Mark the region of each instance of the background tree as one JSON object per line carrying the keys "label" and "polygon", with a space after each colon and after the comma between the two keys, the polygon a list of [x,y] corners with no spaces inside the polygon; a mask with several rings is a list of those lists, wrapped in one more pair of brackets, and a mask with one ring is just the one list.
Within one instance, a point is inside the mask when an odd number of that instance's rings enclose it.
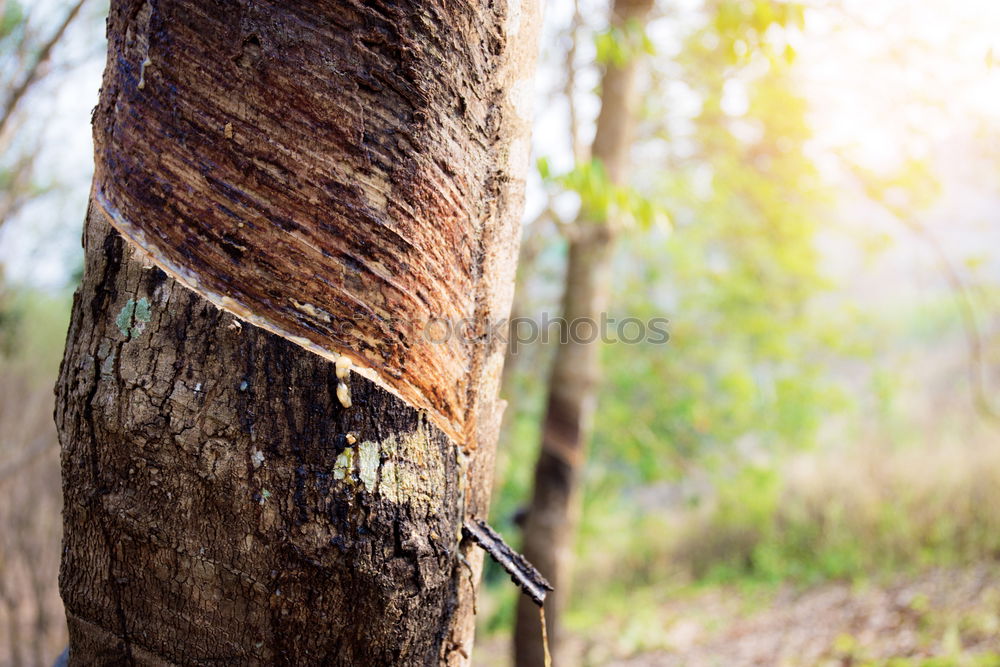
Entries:
{"label": "background tree", "polygon": [[49,664],[54,656],[53,646],[65,647],[64,616],[57,589],[58,547],[61,531],[57,441],[52,421],[52,379],[59,363],[51,351],[60,345],[66,323],[52,311],[62,309],[61,299],[48,295],[27,293],[23,285],[13,284],[6,274],[5,260],[23,249],[9,223],[19,216],[30,215],[30,204],[55,205],[69,190],[57,174],[49,172],[39,157],[52,135],[47,133],[55,116],[50,109],[39,110],[40,101],[50,99],[68,77],[78,73],[85,51],[79,48],[79,38],[96,21],[95,2],[53,2],[48,7],[8,0],[0,3],[0,251],[0,331],[0,570],[0,663],[13,666]]}
{"label": "background tree", "polygon": [[[580,476],[591,428],[599,381],[599,345],[569,336],[561,340],[553,361],[532,498],[527,510],[523,535],[524,554],[556,587],[547,615],[555,655],[558,660],[561,634],[560,612],[568,582],[567,571],[578,514]],[[608,187],[621,185],[625,180],[634,107],[637,58],[645,21],[652,6],[652,0],[616,0],[611,10],[611,29],[620,32],[624,46],[619,57],[607,61],[601,88],[602,104],[592,148],[592,169]],[[607,310],[617,221],[608,207],[583,205],[580,217],[569,233],[569,246],[562,312],[568,328],[577,320],[596,328]],[[537,614],[527,599],[519,601],[515,637],[515,660],[519,666],[544,665]]]}
{"label": "background tree", "polygon": [[[600,485],[595,502],[630,484],[682,477],[693,463],[731,455],[730,443],[766,424],[775,442],[805,441],[814,433],[818,415],[835,400],[821,379],[801,363],[789,368],[787,359],[819,354],[831,341],[816,336],[823,323],[811,320],[805,303],[824,286],[815,259],[814,236],[820,220],[816,205],[822,200],[811,165],[798,149],[807,136],[802,100],[791,91],[785,74],[791,55],[771,45],[775,30],[801,27],[801,7],[793,3],[712,2],[703,7],[700,23],[687,35],[679,52],[654,56],[652,69],[633,93],[632,119],[622,109],[629,97],[616,87],[623,65],[634,88],[636,58],[651,51],[645,24],[649,6],[624,20],[616,8],[612,27],[596,36],[596,58],[605,65],[592,163],[582,162],[569,174],[548,178],[557,189],[572,190],[581,200],[579,221],[569,227],[562,315],[566,320],[637,317],[645,321],[672,311],[683,313],[672,326],[670,351],[646,341],[637,345],[560,344],[556,347],[541,428],[542,445],[526,516],[524,554],[557,583],[556,601],[564,604],[574,548],[586,445],[594,424],[598,465],[589,485]],[[532,609],[519,600],[515,650],[517,664],[540,664]],[[691,118],[690,134],[679,136],[667,92],[671,81],[685,82],[701,110]],[[626,180],[623,167],[630,152],[657,166]],[[734,88],[750,97],[742,118],[729,117]],[[673,234],[655,222],[667,211],[673,222]],[[603,353],[610,369],[598,384],[598,362]],[[771,388],[754,401],[753,385],[763,380]],[[557,614],[550,612],[555,638],[562,635]],[[626,221],[638,222],[632,234],[619,234]],[[628,130],[639,120],[636,137]],[[599,410],[597,397],[608,397]],[[607,538],[592,534],[599,545]]]}
{"label": "background tree", "polygon": [[[85,234],[86,268],[74,308],[56,399],[66,505],[61,588],[69,620],[71,659],[76,664],[229,660],[289,664],[467,664],[471,650],[474,597],[481,555],[460,538],[464,519],[486,513],[500,410],[495,400],[504,348],[485,328],[508,309],[526,157],[527,88],[537,20],[533,3],[500,8],[484,3],[448,8],[437,2],[356,5],[343,2],[259,5],[177,2],[111,4],[109,54],[95,125],[97,167]],[[434,317],[457,327],[447,339],[422,329]]]}

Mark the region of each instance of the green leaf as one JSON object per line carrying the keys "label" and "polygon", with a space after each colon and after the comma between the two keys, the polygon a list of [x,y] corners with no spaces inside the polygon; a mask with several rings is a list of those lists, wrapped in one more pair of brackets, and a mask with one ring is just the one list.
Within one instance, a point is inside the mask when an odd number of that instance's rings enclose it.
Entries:
{"label": "green leaf", "polygon": [[539,157],[536,162],[536,167],[541,178],[545,181],[549,181],[551,178],[551,170],[548,158],[544,157]]}
{"label": "green leaf", "polygon": [[20,2],[15,0],[8,3],[2,16],[0,16],[0,39],[5,38],[15,31],[23,22],[25,18],[24,12]]}

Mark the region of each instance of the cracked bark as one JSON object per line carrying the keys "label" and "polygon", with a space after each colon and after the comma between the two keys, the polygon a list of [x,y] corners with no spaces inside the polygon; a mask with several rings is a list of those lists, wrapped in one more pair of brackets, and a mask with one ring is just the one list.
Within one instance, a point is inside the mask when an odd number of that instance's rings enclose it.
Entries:
{"label": "cracked bark", "polygon": [[[535,466],[534,483],[523,532],[523,555],[555,586],[546,606],[546,621],[556,664],[561,664],[562,629],[561,614],[569,588],[571,557],[580,509],[580,486],[597,397],[600,372],[599,343],[583,343],[570,340],[557,347],[549,381],[547,406],[542,425],[541,450]],[[607,309],[612,276],[611,267],[616,232],[613,220],[595,220],[582,217],[575,223],[569,245],[562,314],[565,321],[587,320],[596,324]],[[625,181],[631,137],[637,64],[635,55],[620,65],[608,65],[601,80],[601,105],[592,150],[593,158],[602,162],[611,183],[620,184]],[[522,597],[518,602],[514,641],[515,663],[520,667],[541,667],[545,665],[538,614],[533,604]],[[610,23],[619,30],[632,25],[645,25],[653,0],[614,0]]]}
{"label": "cracked bark", "polygon": [[[416,1],[400,3],[139,2],[111,2],[108,64],[95,120],[97,170],[84,236],[86,271],[76,299],[56,396],[65,503],[61,590],[67,609],[72,664],[468,664],[472,641],[474,590],[483,555],[460,537],[464,518],[486,513],[500,407],[496,400],[503,346],[475,329],[471,337],[433,347],[392,322],[424,322],[428,317],[501,319],[508,310],[523,185],[525,109],[517,106],[518,80],[530,74],[535,16],[533,5]],[[354,360],[349,410],[337,399],[336,357]]]}

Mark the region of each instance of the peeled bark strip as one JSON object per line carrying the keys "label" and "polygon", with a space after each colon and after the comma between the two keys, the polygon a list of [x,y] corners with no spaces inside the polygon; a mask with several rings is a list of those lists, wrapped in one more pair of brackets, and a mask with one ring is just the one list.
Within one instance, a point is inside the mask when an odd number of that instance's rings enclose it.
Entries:
{"label": "peeled bark strip", "polygon": [[[600,343],[568,340],[557,348],[549,381],[547,407],[542,426],[542,443],[535,469],[533,493],[527,513],[523,536],[523,554],[556,588],[546,604],[546,617],[557,665],[561,663],[561,612],[569,588],[570,566],[580,507],[580,484],[592,427],[600,373]],[[587,320],[597,324],[608,307],[615,234],[614,221],[579,218],[574,227],[575,235],[570,239],[562,314],[565,321]],[[591,155],[602,162],[611,183],[620,184],[625,181],[633,117],[637,64],[634,56],[619,66],[609,64],[601,80],[601,106]],[[514,645],[515,662],[520,667],[542,667],[545,663],[538,612],[529,599],[518,600]],[[652,0],[614,0],[611,24],[619,29],[644,25],[652,6]]]}
{"label": "peeled bark strip", "polygon": [[[486,514],[500,408],[495,398],[504,351],[500,341],[472,336],[433,346],[403,325],[433,318],[503,319],[509,309],[527,145],[517,102],[534,53],[535,5],[437,2],[161,2],[111,2],[108,65],[96,118],[97,172],[85,233],[86,269],[76,300],[57,392],[65,503],[61,592],[67,606],[72,664],[273,664],[393,665],[468,664],[473,632],[473,587],[483,554],[460,534],[465,518]],[[357,365],[344,379],[331,361],[347,356]]]}

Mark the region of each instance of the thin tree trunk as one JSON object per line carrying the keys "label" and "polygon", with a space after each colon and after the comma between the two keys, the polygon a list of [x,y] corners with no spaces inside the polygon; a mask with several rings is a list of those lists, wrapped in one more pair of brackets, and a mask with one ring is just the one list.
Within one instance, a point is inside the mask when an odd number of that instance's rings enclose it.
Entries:
{"label": "thin tree trunk", "polygon": [[[550,378],[547,406],[542,427],[541,449],[535,469],[533,494],[527,513],[523,536],[524,554],[556,588],[546,604],[546,618],[556,664],[560,664],[562,640],[561,615],[568,589],[571,556],[580,507],[579,490],[596,401],[599,378],[599,342],[584,343],[568,338],[557,347]],[[579,218],[570,239],[562,314],[567,323],[588,319],[596,328],[608,306],[615,233],[614,221]],[[621,65],[608,65],[602,78],[601,107],[591,154],[603,164],[611,183],[620,184],[625,180],[632,122],[636,60],[633,56]],[[532,667],[545,665],[540,640],[541,632],[537,609],[523,599],[518,604],[514,644],[515,660],[518,667]],[[645,22],[653,0],[615,0],[612,11],[612,27],[622,28]]]}
{"label": "thin tree trunk", "polygon": [[[535,6],[435,2],[274,2],[112,1],[107,68],[95,120],[97,168],[84,237],[87,267],[76,299],[56,396],[65,501],[61,589],[68,613],[71,664],[469,664],[481,552],[460,539],[463,519],[486,514],[500,411],[496,398],[504,347],[483,330],[509,310],[523,186],[527,110],[518,105],[534,52]],[[436,344],[419,328],[432,317],[471,319],[467,335]]]}

